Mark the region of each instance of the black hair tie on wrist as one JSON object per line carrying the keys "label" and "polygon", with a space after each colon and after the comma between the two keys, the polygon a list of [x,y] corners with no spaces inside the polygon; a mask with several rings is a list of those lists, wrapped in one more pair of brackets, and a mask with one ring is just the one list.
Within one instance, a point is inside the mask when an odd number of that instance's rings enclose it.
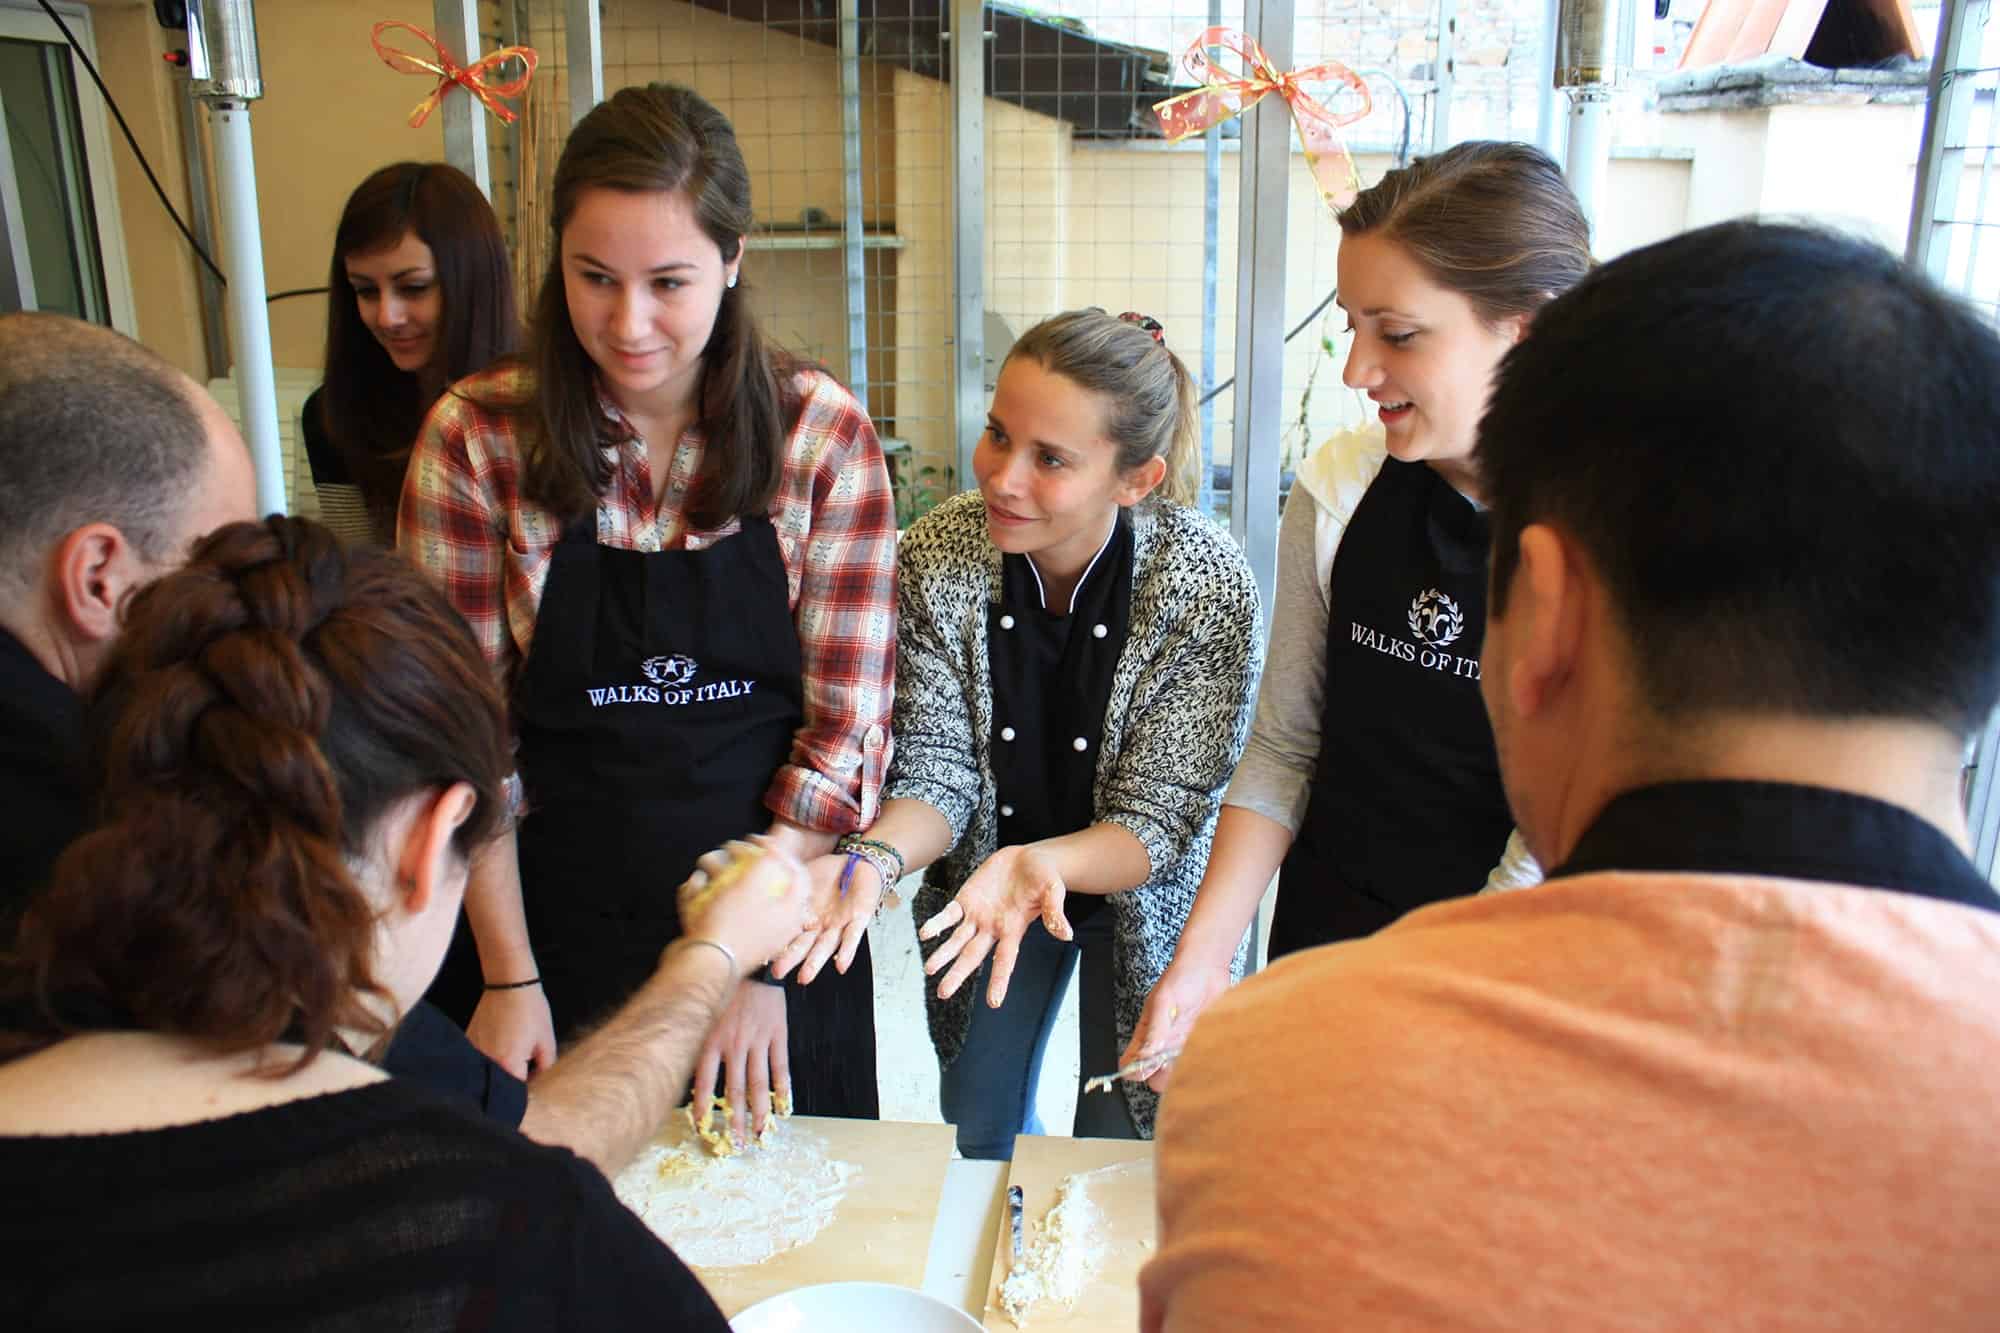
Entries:
{"label": "black hair tie on wrist", "polygon": [[521,989],[536,986],[542,983],[538,976],[524,980],[506,983],[485,983],[483,987],[484,991],[495,991]]}

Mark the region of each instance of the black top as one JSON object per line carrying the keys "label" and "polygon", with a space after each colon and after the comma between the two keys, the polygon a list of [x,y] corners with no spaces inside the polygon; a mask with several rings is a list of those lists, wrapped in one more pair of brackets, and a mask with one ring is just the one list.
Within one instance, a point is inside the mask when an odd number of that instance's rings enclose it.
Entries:
{"label": "black top", "polygon": [[1906,809],[1847,791],[1774,782],[1699,781],[1662,784],[1621,793],[1600,812],[1563,864],[1547,872],[1546,879],[1612,871],[1757,875],[1852,885],[1914,894],[1993,911],[2000,910],[2000,895],[1941,830]]}
{"label": "black top", "polygon": [[82,707],[71,689],[48,673],[11,632],[0,629],[0,943],[13,940],[13,923],[30,894],[45,881],[58,855],[85,825],[86,805],[82,751]]}
{"label": "black top", "polygon": [[[89,826],[82,757],[83,709],[74,692],[45,671],[13,635],[0,628],[0,943],[13,940],[13,924],[31,892],[44,884],[60,852]],[[421,1002],[405,1017],[382,1065],[390,1073],[465,1103],[508,1126],[518,1126],[526,1110],[526,1085],[476,1050],[457,1027],[433,1007]]]}
{"label": "black top", "polygon": [[[1081,577],[1066,607],[1049,607],[1040,576],[1028,556],[1003,554],[1001,600],[988,608],[988,658],[993,697],[993,729],[989,747],[999,805],[998,846],[1015,846],[1076,832],[1094,824],[1096,768],[1117,665],[1129,633],[1135,543],[1128,513],[1121,507],[1110,534]],[[1103,895],[1074,894],[1065,899],[1064,913],[1074,927],[1103,908]]]}
{"label": "black top", "polygon": [[354,484],[345,458],[326,432],[321,405],[322,386],[311,393],[301,406],[300,429],[312,478],[316,485],[350,485]]}
{"label": "black top", "polygon": [[9,1195],[0,1224],[0,1325],[12,1330],[98,1329],[533,1330],[727,1330],[726,1321],[692,1274],[615,1197],[602,1174],[565,1150],[541,1147],[393,1080],[212,1121],[144,1132],[0,1139],[0,1173]]}
{"label": "black top", "polygon": [[1330,574],[1328,632],[1319,754],[1304,817],[1283,866],[1271,935],[1270,956],[1369,934],[1419,906],[1479,890],[1503,853],[1512,825],[1479,682],[1487,593],[1489,518],[1426,465],[1389,458],[1371,483],[1342,533]]}

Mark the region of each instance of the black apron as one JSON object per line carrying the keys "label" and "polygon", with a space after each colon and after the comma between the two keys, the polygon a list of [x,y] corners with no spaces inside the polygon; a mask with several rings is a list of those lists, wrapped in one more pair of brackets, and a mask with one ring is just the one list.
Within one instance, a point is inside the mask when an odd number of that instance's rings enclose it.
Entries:
{"label": "black apron", "polygon": [[1270,942],[1270,956],[1373,933],[1415,907],[1478,891],[1501,855],[1512,827],[1478,678],[1486,605],[1489,528],[1488,518],[1424,464],[1387,459],[1344,531],[1331,572],[1323,713],[1318,760],[1304,820],[1283,865]]}
{"label": "black apron", "polygon": [[[1116,667],[1128,636],[1134,545],[1129,515],[1122,508],[1106,543],[1078,583],[1067,615],[1045,609],[1040,580],[1026,556],[1003,555],[1001,601],[988,607],[988,660],[994,707],[989,749],[999,804],[998,846],[1018,845],[1079,831],[1095,823],[1095,774]],[[1065,898],[1065,916],[1076,926],[1104,907],[1104,895],[1074,893]]]}
{"label": "black apron", "polygon": [[[763,516],[744,520],[740,532],[704,549],[639,552],[598,545],[594,516],[569,527],[553,553],[531,648],[513,697],[519,768],[530,812],[516,830],[527,925],[560,1041],[605,1018],[655,972],[662,948],[681,932],[675,893],[700,856],[728,839],[763,830],[772,819],[762,800],[776,770],[787,761],[802,717],[802,654],[789,607],[787,574],[774,529]],[[801,1113],[874,1117],[877,1113],[872,968],[865,941],[846,975],[828,967],[811,986],[785,985],[794,1106]]]}

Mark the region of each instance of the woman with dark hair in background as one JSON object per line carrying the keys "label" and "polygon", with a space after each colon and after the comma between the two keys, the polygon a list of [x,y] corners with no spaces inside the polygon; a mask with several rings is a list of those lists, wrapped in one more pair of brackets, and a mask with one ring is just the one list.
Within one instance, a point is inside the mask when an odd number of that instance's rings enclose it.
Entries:
{"label": "woman with dark hair in background", "polygon": [[1198,1016],[1230,982],[1230,967],[1273,874],[1282,868],[1269,956],[1374,933],[1410,910],[1444,898],[1538,882],[1541,873],[1514,833],[1478,679],[1485,617],[1489,530],[1473,448],[1495,370],[1544,304],[1580,280],[1591,266],[1588,223],[1555,162],[1529,144],[1474,140],[1388,173],[1340,213],[1339,298],[1352,338],[1343,380],[1377,407],[1378,422],[1337,434],[1303,462],[1281,528],[1270,652],[1249,744],[1225,800],[1208,869],[1173,962],[1150,995],[1141,1029],[1123,1055],[1127,1061],[1177,1051]]}
{"label": "woman with dark hair in background", "polygon": [[303,404],[300,425],[322,521],[344,538],[393,545],[396,513],[410,452],[428,410],[448,385],[515,350],[520,334],[511,268],[499,222],[485,197],[466,175],[443,163],[404,162],[376,170],[351,193],[338,224],[330,270],[324,382]]}
{"label": "woman with dark hair in background", "polygon": [[[310,520],[277,518],[225,527],[196,546],[188,565],[137,594],[90,717],[103,824],[71,846],[23,920],[16,952],[0,964],[0,1163],[10,1195],[0,1226],[0,1303],[10,1328],[725,1329],[724,1320],[690,1273],[615,1198],[599,1170],[563,1149],[542,1147],[366,1063],[429,985],[454,927],[471,857],[506,824],[507,735],[502,700],[473,637],[424,575],[387,550],[345,546]],[[716,992],[788,939],[769,875],[791,875],[790,908],[803,921],[803,869],[776,856],[727,890],[690,901],[687,958]]]}
{"label": "woman with dark hair in background", "polygon": [[[550,264],[534,309],[529,356],[458,383],[428,418],[409,468],[399,530],[401,547],[440,581],[512,693],[522,818],[476,867],[465,908],[469,926],[434,996],[488,1054],[519,1072],[553,1058],[555,1041],[599,1019],[650,974],[659,949],[682,929],[672,898],[656,891],[718,842],[766,828],[777,845],[804,858],[873,820],[888,755],[895,625],[893,502],[879,444],[866,412],[831,375],[800,363],[761,336],[740,277],[753,214],[747,168],[728,119],[691,90],[658,85],[623,88],[573,129],[553,175]],[[856,967],[806,986],[746,982],[696,1067],[696,1096],[707,1098],[722,1067],[736,1128],[747,1106],[756,1128],[789,1091],[801,1112],[872,1117],[877,1113],[872,974],[864,951]]]}

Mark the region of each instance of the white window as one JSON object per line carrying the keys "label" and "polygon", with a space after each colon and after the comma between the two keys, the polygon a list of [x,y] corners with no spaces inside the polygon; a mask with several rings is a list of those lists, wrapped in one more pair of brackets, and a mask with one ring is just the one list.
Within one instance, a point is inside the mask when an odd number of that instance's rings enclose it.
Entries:
{"label": "white window", "polygon": [[[0,309],[56,310],[134,334],[133,298],[120,227],[106,111],[97,88],[56,25],[37,5],[0,0],[0,191]],[[97,60],[89,13],[83,5],[66,0],[53,6],[92,62]]]}

